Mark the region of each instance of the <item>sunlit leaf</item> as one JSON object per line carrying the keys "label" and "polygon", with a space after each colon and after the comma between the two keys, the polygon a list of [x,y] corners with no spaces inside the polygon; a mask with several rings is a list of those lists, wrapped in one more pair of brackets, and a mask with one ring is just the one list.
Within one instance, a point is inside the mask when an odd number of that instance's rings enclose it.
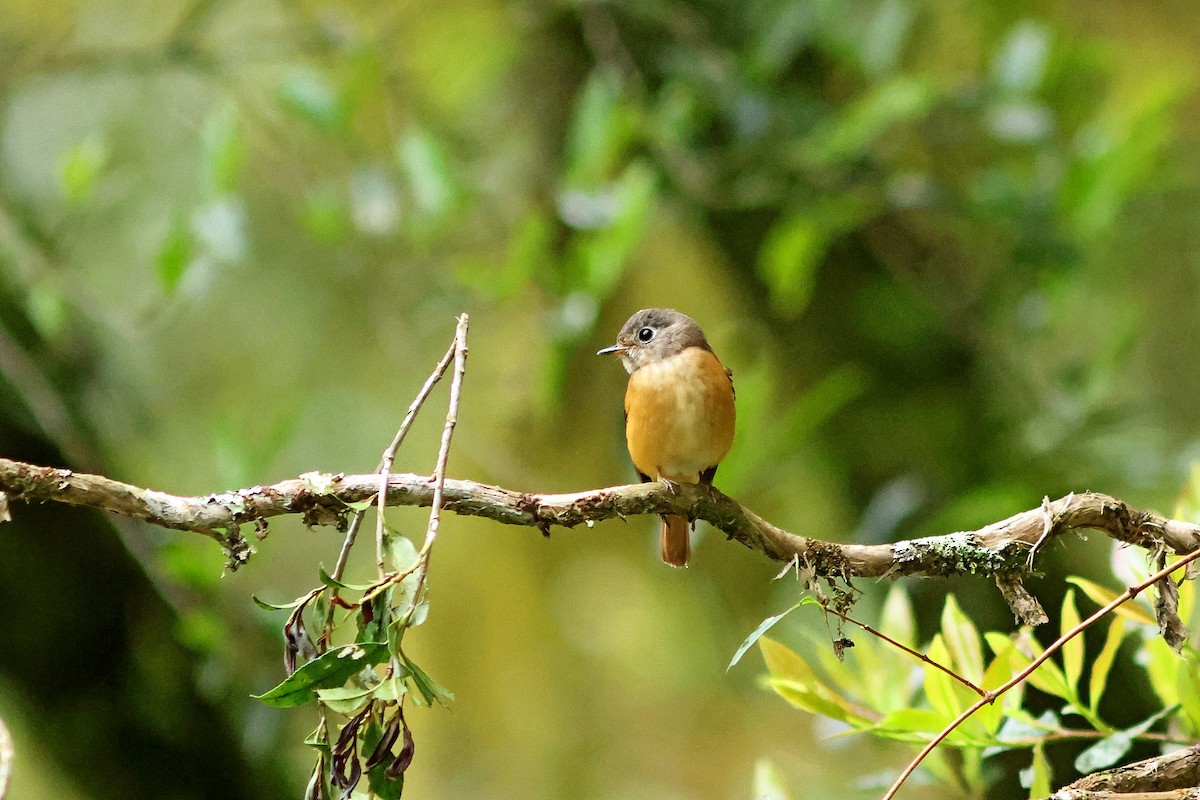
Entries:
{"label": "sunlit leaf", "polygon": [[345,125],[345,111],[334,89],[323,74],[313,69],[297,69],[286,78],[280,89],[280,101],[283,107],[321,130],[331,131]]}
{"label": "sunlit leaf", "polygon": [[[1084,644],[1083,635],[1079,634],[1070,639],[1063,644],[1060,651],[1063,662],[1063,671],[1065,680],[1073,695],[1079,697],[1079,680],[1082,673],[1084,654]],[[1060,632],[1064,635],[1078,626],[1080,622],[1080,617],[1075,603],[1074,589],[1070,589],[1065,594],[1062,607],[1060,626]]]}
{"label": "sunlit leaf", "polygon": [[[1094,582],[1078,576],[1069,576],[1066,581],[1075,585],[1095,603],[1102,607],[1107,605],[1118,597],[1118,593]],[[1157,623],[1152,613],[1136,600],[1132,600],[1115,607],[1115,613],[1137,623],[1157,627]]]}
{"label": "sunlit leaf", "polygon": [[1155,640],[1163,644],[1164,658],[1169,657],[1168,652],[1175,657],[1177,663],[1175,675],[1175,684],[1179,703],[1182,707],[1184,717],[1188,722],[1193,733],[1200,732],[1200,692],[1196,691],[1200,683],[1200,667],[1194,651],[1187,651],[1182,655],[1176,654],[1160,637]]}
{"label": "sunlit leaf", "polygon": [[[1075,694],[1070,688],[1060,667],[1054,662],[1053,658],[1049,658],[1038,666],[1027,678],[1028,683],[1041,691],[1072,703],[1076,700]],[[1017,672],[1025,669],[1033,660],[1044,652],[1044,648],[1030,635],[1022,640],[1022,644],[1028,646],[1032,654],[1033,658],[1016,648],[1010,654]]]}
{"label": "sunlit leaf", "polygon": [[1050,48],[1050,32],[1044,24],[1027,19],[1016,23],[1000,46],[992,66],[993,81],[1011,92],[1033,92],[1041,82]]}
{"label": "sunlit leaf", "polygon": [[343,194],[329,187],[318,187],[311,189],[304,197],[300,218],[303,227],[314,241],[321,244],[333,244],[343,241],[349,232],[351,223],[349,210]]}
{"label": "sunlit leaf", "polygon": [[109,148],[106,140],[100,133],[93,133],[78,141],[65,152],[60,162],[59,171],[59,181],[64,198],[70,203],[81,203],[91,198],[93,194],[109,158]]}
{"label": "sunlit leaf", "polygon": [[822,681],[805,659],[793,650],[765,636],[761,636],[757,642],[771,677],[768,683],[772,689],[791,704],[810,712],[849,722],[861,720],[861,715],[853,703],[843,695]]}
{"label": "sunlit leaf", "polygon": [[1019,778],[1022,787],[1029,789],[1029,799],[1041,798],[1050,794],[1051,790],[1052,770],[1044,752],[1044,748],[1040,743],[1031,748],[1032,761],[1030,767],[1020,770]]}
{"label": "sunlit leaf", "polygon": [[1118,616],[1113,616],[1109,625],[1104,645],[1101,651],[1092,662],[1089,679],[1089,705],[1094,714],[1097,710],[1107,684],[1107,679],[1125,634],[1125,618]]}
{"label": "sunlit leaf", "polygon": [[[942,670],[922,662],[922,668],[924,675],[924,692],[936,712],[952,719],[966,707],[955,689],[956,681]],[[952,668],[953,660],[942,634],[936,634],[927,649],[926,655],[930,660]]]}
{"label": "sunlit leaf", "polygon": [[201,157],[199,166],[202,185],[209,195],[221,195],[232,191],[236,186],[245,158],[245,145],[239,130],[237,108],[232,101],[216,104],[206,117],[201,133]]}
{"label": "sunlit leaf", "polygon": [[173,294],[194,258],[196,243],[192,230],[184,220],[176,219],[160,246],[155,261],[155,273],[160,285],[167,294]]}
{"label": "sunlit leaf", "polygon": [[912,604],[907,591],[901,583],[897,582],[892,584],[885,599],[881,614],[881,624],[884,632],[894,640],[910,648],[915,646],[915,625]]}
{"label": "sunlit leaf", "polygon": [[252,696],[274,707],[290,707],[304,704],[316,699],[318,690],[342,686],[351,677],[367,667],[378,664],[387,657],[387,644],[378,642],[349,645],[330,650],[319,657],[304,664],[282,682],[264,694]]}
{"label": "sunlit leaf", "polygon": [[778,771],[774,765],[769,759],[761,758],[754,765],[753,789],[752,796],[753,800],[790,800],[790,796],[785,787]]}
{"label": "sunlit leaf", "polygon": [[874,726],[873,731],[894,738],[904,738],[911,741],[928,741],[934,735],[941,732],[954,718],[932,709],[906,708],[889,712]]}
{"label": "sunlit leaf", "polygon": [[977,685],[982,681],[984,672],[982,651],[979,633],[974,624],[961,609],[954,595],[948,595],[944,604],[941,622],[941,629],[948,649],[952,657],[946,665]]}
{"label": "sunlit leaf", "polygon": [[932,83],[924,77],[899,76],[885,82],[877,84],[816,132],[804,144],[801,157],[821,165],[828,165],[861,157],[881,135],[894,125],[922,117],[930,111],[938,100],[938,94]]}
{"label": "sunlit leaf", "polygon": [[456,191],[455,181],[442,146],[428,131],[420,128],[412,128],[397,143],[397,156],[404,171],[411,194],[417,209],[423,214],[434,217],[444,214],[452,205]]}

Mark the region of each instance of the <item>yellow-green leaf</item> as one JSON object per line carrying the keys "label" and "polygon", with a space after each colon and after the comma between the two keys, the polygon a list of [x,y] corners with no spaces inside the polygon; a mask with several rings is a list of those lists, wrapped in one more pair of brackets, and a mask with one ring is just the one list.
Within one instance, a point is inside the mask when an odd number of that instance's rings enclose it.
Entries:
{"label": "yellow-green leaf", "polygon": [[1032,748],[1032,762],[1030,767],[1021,771],[1021,784],[1029,787],[1029,798],[1040,798],[1049,795],[1051,791],[1051,768],[1045,755],[1043,746],[1039,743]]}
{"label": "yellow-green leaf", "polygon": [[[1064,675],[1067,685],[1077,697],[1079,693],[1078,684],[1082,671],[1084,655],[1084,644],[1082,632],[1064,643],[1061,649],[1064,669]],[[1076,628],[1080,622],[1080,617],[1075,601],[1074,589],[1070,589],[1066,592],[1063,602],[1060,624],[1060,630],[1063,635]]]}
{"label": "yellow-green leaf", "polygon": [[[1099,606],[1103,607],[1117,598],[1119,594],[1099,584],[1078,576],[1067,577],[1067,582],[1075,585],[1094,602]],[[1140,624],[1157,626],[1156,620],[1152,614],[1144,605],[1137,601],[1130,601],[1116,607],[1115,613]]]}
{"label": "yellow-green leaf", "polygon": [[1123,617],[1115,616],[1109,626],[1104,646],[1092,664],[1089,680],[1089,705],[1092,712],[1096,713],[1107,683],[1107,678],[1115,659],[1118,650],[1124,638],[1126,621]]}
{"label": "yellow-green leaf", "polygon": [[957,672],[972,682],[977,684],[982,680],[984,669],[979,633],[974,624],[961,609],[953,595],[949,595],[946,599],[942,615],[942,633],[952,658],[949,664]]}

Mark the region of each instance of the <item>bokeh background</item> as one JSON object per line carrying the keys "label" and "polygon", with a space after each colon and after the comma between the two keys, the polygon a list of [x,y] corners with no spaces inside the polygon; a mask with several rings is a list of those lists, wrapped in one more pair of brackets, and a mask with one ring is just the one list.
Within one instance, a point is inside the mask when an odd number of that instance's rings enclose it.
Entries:
{"label": "bokeh background", "polygon": [[[1170,513],[1200,450],[1200,301],[1200,13],[1190,1],[971,2],[896,0],[600,1],[0,0],[0,455],[91,471],[175,493],[209,493],[318,471],[370,471],[419,385],[450,342],[456,313],[471,313],[471,355],[450,474],[529,491],[572,491],[633,480],[621,436],[623,369],[593,355],[637,308],[665,304],[695,316],[738,381],[739,430],[717,486],[788,530],[863,543],[979,526],[1073,490],[1094,489]],[[428,798],[752,798],[768,766],[795,798],[876,796],[911,751],[832,733],[761,688],[756,654],[726,674],[730,655],[761,619],[795,602],[799,588],[762,557],[702,530],[693,568],[674,572],[657,563],[652,518],[540,536],[537,531],[449,517],[433,558],[430,620],[408,637],[415,658],[458,696],[450,708],[410,712],[417,749],[405,796]],[[313,758],[301,741],[316,721],[311,709],[271,710],[248,698],[281,679],[279,618],[253,606],[250,595],[285,602],[312,587],[341,544],[338,533],[279,519],[249,565],[230,575],[211,541],[62,508],[18,506],[0,534],[0,711],[17,739],[14,798],[298,798]],[[910,583],[928,634],[947,590],[985,627],[1009,630],[1011,618],[986,580]],[[1107,545],[1097,537],[1053,551],[1036,592],[1054,609],[1067,572],[1114,585]],[[397,470],[429,472],[446,395],[436,393],[397,461]],[[1112,719],[1140,720],[1153,706],[1141,670],[1125,664]],[[794,615],[775,633],[798,648],[829,634],[814,613]],[[1019,797],[1014,762],[998,760],[995,797]],[[398,508],[388,520],[419,540],[425,513]],[[888,587],[864,582],[860,613],[869,618]]]}

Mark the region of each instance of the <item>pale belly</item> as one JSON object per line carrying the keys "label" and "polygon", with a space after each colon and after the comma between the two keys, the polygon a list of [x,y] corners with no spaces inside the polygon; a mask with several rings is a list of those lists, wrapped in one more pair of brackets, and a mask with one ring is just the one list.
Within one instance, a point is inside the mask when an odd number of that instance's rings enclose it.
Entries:
{"label": "pale belly", "polygon": [[718,464],[731,447],[734,430],[734,405],[731,384],[723,368],[711,353],[696,348],[640,369],[631,376],[627,396],[627,441],[632,459],[638,470],[652,478],[664,477],[679,482],[696,483],[701,471]]}

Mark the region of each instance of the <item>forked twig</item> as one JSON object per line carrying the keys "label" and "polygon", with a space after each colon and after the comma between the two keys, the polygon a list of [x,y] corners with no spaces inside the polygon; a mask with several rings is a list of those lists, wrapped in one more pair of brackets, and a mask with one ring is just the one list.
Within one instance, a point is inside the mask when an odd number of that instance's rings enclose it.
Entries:
{"label": "forked twig", "polygon": [[1169,579],[1169,575],[1178,569],[1200,558],[1200,550],[1194,550],[1173,563],[1161,569],[1136,586],[1128,587],[1123,593],[1063,634],[1019,672],[995,690],[986,691],[982,697],[961,713],[923,748],[905,768],[880,800],[892,800],[901,787],[926,757],[961,724],[984,706],[989,704],[1023,681],[1067,642],[1123,604],[1134,598],[1143,591],[1159,581]]}
{"label": "forked twig", "polygon": [[457,423],[457,415],[460,402],[462,384],[466,368],[467,348],[468,315],[464,313],[459,317],[453,350],[455,367],[452,379],[446,417],[433,478],[434,485],[433,496],[425,540],[419,554],[416,583],[405,618],[410,619],[419,605],[420,597],[424,593],[430,555],[439,530],[441,513],[444,501],[445,475],[453,433]]}

